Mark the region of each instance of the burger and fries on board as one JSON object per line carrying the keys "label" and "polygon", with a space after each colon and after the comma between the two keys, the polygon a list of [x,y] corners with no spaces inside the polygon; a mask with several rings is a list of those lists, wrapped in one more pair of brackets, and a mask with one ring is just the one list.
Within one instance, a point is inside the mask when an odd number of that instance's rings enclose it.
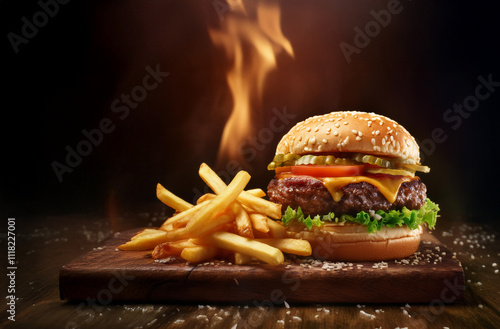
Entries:
{"label": "burger and fries on board", "polygon": [[274,159],[267,168],[276,172],[267,189],[269,200],[264,199],[266,193],[260,189],[244,190],[251,177],[246,171],[240,171],[228,185],[206,164],[200,165],[199,176],[214,191],[199,198],[196,205],[188,203],[158,184],[157,197],[176,212],[157,229],[145,229],[120,246],[119,250],[152,250],[152,259],[181,258],[188,262],[195,263],[217,258],[228,259],[239,265],[257,261],[276,266],[284,262],[284,253],[310,257],[316,248],[322,248],[322,260],[376,261],[408,257],[418,249],[423,225],[434,228],[440,207],[427,198],[427,188],[415,172],[429,172],[429,168],[421,164],[418,144],[405,128],[389,118],[372,113],[344,111],[312,117],[296,124],[279,142]]}

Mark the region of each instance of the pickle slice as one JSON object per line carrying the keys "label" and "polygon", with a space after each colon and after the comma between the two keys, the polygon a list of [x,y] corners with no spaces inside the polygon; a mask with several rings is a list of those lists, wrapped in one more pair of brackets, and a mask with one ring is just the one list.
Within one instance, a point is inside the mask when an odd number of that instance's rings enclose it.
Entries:
{"label": "pickle slice", "polygon": [[282,154],[276,154],[273,159],[274,164],[275,163],[279,163],[278,164],[282,163],[284,159],[284,155]]}
{"label": "pickle slice", "polygon": [[430,167],[426,166],[418,165],[419,164],[414,164],[400,163],[402,164],[397,164],[397,168],[400,168],[408,170],[424,172],[425,173],[429,173],[430,171]]}
{"label": "pickle slice", "polygon": [[411,171],[403,169],[398,169],[378,168],[365,168],[364,171],[365,173],[374,174],[383,174],[396,175],[409,176],[414,177],[415,173],[414,171]]}
{"label": "pickle slice", "polygon": [[354,156],[354,160],[364,163],[376,165],[380,167],[389,168],[396,168],[394,163],[392,161],[382,158],[371,155],[367,155],[358,153]]}
{"label": "pickle slice", "polygon": [[276,166],[277,167],[275,162],[272,162],[268,164],[267,169],[270,170],[275,170]]}
{"label": "pickle slice", "polygon": [[296,160],[300,158],[300,156],[295,154],[285,154],[287,155],[281,154],[276,154],[273,159],[273,161],[267,166],[268,170],[274,170],[276,167],[289,166],[294,164]]}
{"label": "pickle slice", "polygon": [[430,168],[419,164],[411,163],[415,161],[409,159],[405,160],[400,159],[390,160],[383,158],[378,157],[371,155],[366,155],[358,153],[353,158],[358,161],[369,164],[377,165],[380,167],[391,169],[399,169],[406,170],[411,172],[418,171],[426,173],[430,172]]}
{"label": "pickle slice", "polygon": [[352,159],[346,158],[337,158],[334,160],[334,164],[337,165],[358,165],[363,164],[359,162]]}
{"label": "pickle slice", "polygon": [[294,164],[297,165],[305,165],[310,164],[311,159],[315,156],[312,155],[305,155],[296,160]]}
{"label": "pickle slice", "polygon": [[325,161],[325,165],[334,165],[335,163],[336,158],[334,156],[330,155],[328,155],[327,157],[326,155]]}
{"label": "pickle slice", "polygon": [[300,158],[300,155],[294,154],[286,154],[285,156],[284,154],[283,160],[284,162],[298,160],[296,159]]}
{"label": "pickle slice", "polygon": [[296,165],[357,165],[361,164],[361,162],[348,158],[337,158],[332,155],[305,155],[301,156],[296,154],[276,154],[274,157],[272,162],[267,165],[268,170],[274,170],[278,167],[282,167]]}

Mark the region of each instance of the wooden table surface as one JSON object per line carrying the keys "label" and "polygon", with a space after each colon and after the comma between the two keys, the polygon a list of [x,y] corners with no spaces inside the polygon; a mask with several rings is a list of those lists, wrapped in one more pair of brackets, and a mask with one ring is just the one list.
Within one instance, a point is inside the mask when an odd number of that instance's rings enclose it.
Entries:
{"label": "wooden table surface", "polygon": [[[466,286],[465,301],[447,305],[443,302],[453,298],[453,287],[443,293],[443,298],[428,304],[316,304],[273,303],[269,300],[258,300],[244,304],[201,304],[195,303],[119,304],[111,302],[99,306],[94,300],[72,303],[59,300],[58,277],[61,266],[95,248],[99,248],[112,233],[144,226],[159,226],[165,217],[164,208],[154,205],[137,212],[104,215],[86,214],[54,217],[16,218],[16,269],[15,287],[16,307],[15,322],[8,320],[6,301],[0,305],[0,328],[220,328],[405,328],[500,328],[500,246],[498,242],[499,229],[493,224],[478,223],[470,218],[451,218],[443,215],[439,220],[437,229],[432,233],[451,250],[462,263],[465,271]],[[1,237],[2,253],[7,254],[5,232]],[[8,280],[2,280],[2,292],[7,296]],[[7,256],[2,258],[2,268],[7,272]]]}

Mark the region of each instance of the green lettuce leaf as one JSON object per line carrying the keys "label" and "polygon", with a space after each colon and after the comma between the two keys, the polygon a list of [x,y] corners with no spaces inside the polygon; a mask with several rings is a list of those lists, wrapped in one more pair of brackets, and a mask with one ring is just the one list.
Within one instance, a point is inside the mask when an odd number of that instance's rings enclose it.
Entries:
{"label": "green lettuce leaf", "polygon": [[309,216],[306,217],[300,207],[295,210],[290,207],[288,207],[282,217],[283,224],[287,226],[294,221],[304,224],[309,230],[314,226],[322,226],[325,222],[340,223],[356,223],[368,226],[368,233],[374,233],[380,230],[384,226],[392,228],[398,226],[406,225],[411,229],[417,229],[421,224],[426,223],[430,229],[434,229],[438,216],[439,206],[427,198],[424,204],[419,210],[410,210],[404,207],[400,210],[391,210],[386,212],[381,210],[369,213],[362,211],[354,216],[344,214],[338,217],[332,212],[323,216],[317,215],[313,217]]}

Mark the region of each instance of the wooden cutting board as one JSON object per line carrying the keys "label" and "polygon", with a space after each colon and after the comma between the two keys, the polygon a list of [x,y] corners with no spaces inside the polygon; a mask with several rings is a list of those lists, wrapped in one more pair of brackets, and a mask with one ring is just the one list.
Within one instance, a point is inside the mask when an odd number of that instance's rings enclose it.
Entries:
{"label": "wooden cutting board", "polygon": [[[215,261],[197,265],[184,263],[158,263],[151,258],[150,252],[130,251],[117,251],[115,247],[128,241],[139,229],[114,234],[104,245],[62,267],[60,271],[59,282],[61,299],[74,300],[94,299],[104,304],[117,301],[224,302],[252,302],[256,305],[282,304],[284,299],[288,302],[321,303],[333,302],[362,303],[405,303],[454,302],[462,299],[464,290],[464,273],[459,260],[453,258],[451,252],[430,233],[424,233],[417,254],[404,260],[388,261],[384,263],[370,262],[321,262],[303,258],[287,259],[284,265],[272,266],[259,263],[241,266]],[[417,264],[411,265],[417,257],[421,258]]]}

